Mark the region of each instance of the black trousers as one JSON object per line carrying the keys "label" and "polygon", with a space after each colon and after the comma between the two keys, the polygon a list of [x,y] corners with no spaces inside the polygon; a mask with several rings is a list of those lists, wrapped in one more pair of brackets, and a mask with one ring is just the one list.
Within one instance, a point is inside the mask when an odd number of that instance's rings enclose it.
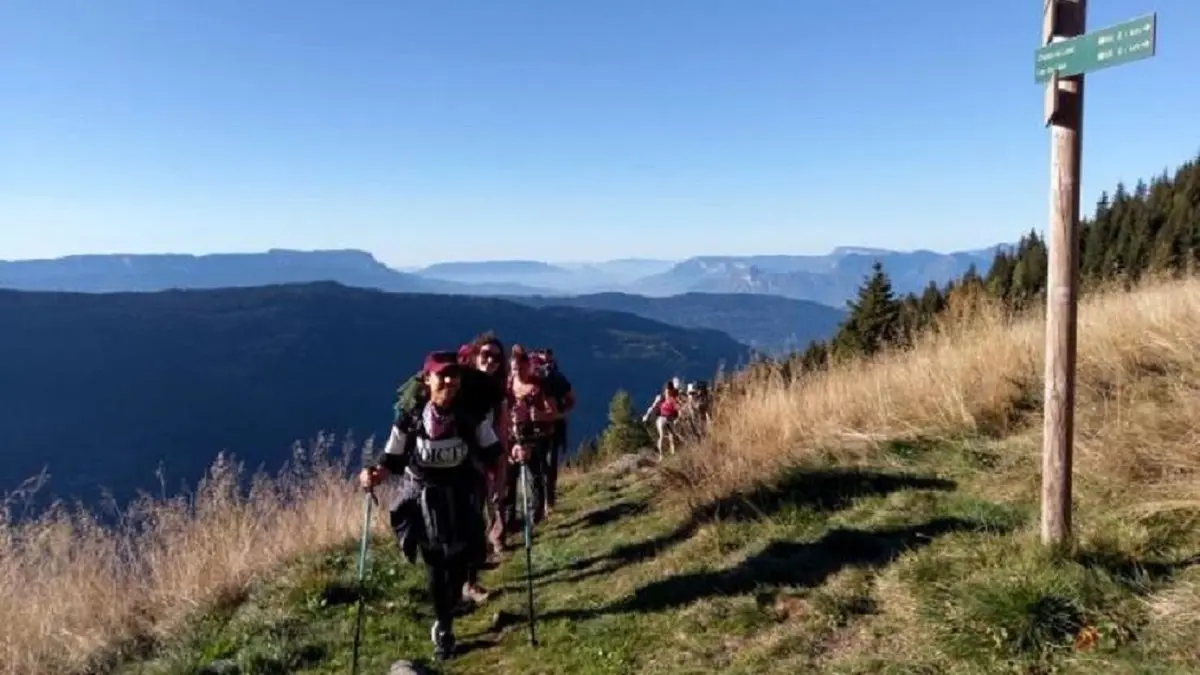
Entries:
{"label": "black trousers", "polygon": [[[414,556],[419,551],[426,565],[429,589],[437,620],[445,630],[451,630],[454,610],[462,598],[463,585],[482,562],[486,553],[482,510],[473,480],[450,486],[429,486],[409,480],[402,484],[401,494],[390,513],[392,528],[403,553],[410,550]],[[451,546],[450,553],[435,544],[439,538]],[[430,523],[436,528],[446,528],[437,536],[429,531]],[[429,507],[428,515],[423,510],[422,503]],[[432,519],[428,522],[424,520],[426,514]]]}
{"label": "black trousers", "polygon": [[[553,442],[553,436],[545,437],[521,443],[529,452],[527,463],[530,476],[530,498],[534,512],[533,516],[535,524],[541,521],[545,516],[547,465]],[[519,494],[519,486],[521,471],[520,465],[511,465],[508,470],[505,497],[502,510],[510,526],[509,531],[516,531],[516,513],[521,506]]]}
{"label": "black trousers", "polygon": [[454,611],[462,597],[462,587],[468,576],[471,565],[471,558],[465,551],[448,557],[441,552],[427,549],[422,551],[427,571],[428,588],[432,598],[435,617],[442,630],[453,632]]}

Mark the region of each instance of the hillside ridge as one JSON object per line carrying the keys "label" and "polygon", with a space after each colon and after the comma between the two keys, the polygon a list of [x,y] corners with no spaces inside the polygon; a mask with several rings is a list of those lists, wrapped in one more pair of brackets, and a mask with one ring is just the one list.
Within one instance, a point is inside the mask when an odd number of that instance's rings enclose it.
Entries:
{"label": "hillside ridge", "polygon": [[181,481],[193,484],[216,451],[229,451],[254,466],[277,467],[290,456],[291,446],[320,432],[381,439],[389,423],[396,387],[420,366],[422,355],[436,349],[454,349],[490,328],[506,342],[553,347],[580,400],[571,424],[570,448],[603,430],[609,399],[622,387],[647,403],[664,380],[673,376],[709,380],[721,366],[734,367],[749,360],[749,349],[718,330],[682,328],[628,313],[559,307],[536,308],[496,298],[395,293],[318,282],[257,287],[106,294],[0,291],[0,315],[8,317],[0,341],[1,351],[21,357],[0,362],[0,396],[8,412],[0,426],[0,446],[18,450],[0,468],[0,489],[8,491],[49,464],[50,492],[96,501],[103,486],[125,501],[136,488],[162,491],[154,469],[165,462],[168,490],[174,492]]}

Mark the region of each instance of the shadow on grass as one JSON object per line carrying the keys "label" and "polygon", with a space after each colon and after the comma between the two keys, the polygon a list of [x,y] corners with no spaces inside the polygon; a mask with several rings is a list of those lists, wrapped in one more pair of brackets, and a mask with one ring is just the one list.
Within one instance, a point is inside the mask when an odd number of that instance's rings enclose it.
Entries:
{"label": "shadow on grass", "polygon": [[1148,584],[1156,584],[1171,579],[1179,572],[1200,565],[1200,554],[1173,561],[1145,560],[1135,558],[1123,553],[1112,551],[1085,551],[1073,556],[1073,560],[1083,566],[1102,570],[1127,587],[1140,591],[1146,588]]}
{"label": "shadow on grass", "polygon": [[577,528],[583,529],[595,527],[600,527],[614,523],[624,518],[642,515],[649,510],[649,504],[645,502],[619,501],[601,509],[596,509],[589,511],[570,521],[561,524],[555,527],[556,531],[566,531]]}
{"label": "shadow on grass", "polygon": [[792,471],[781,479],[748,492],[733,495],[695,509],[687,519],[672,531],[647,540],[618,546],[606,553],[578,560],[563,566],[533,573],[534,580],[544,579],[568,572],[578,573],[548,582],[572,582],[608,573],[645,560],[692,537],[701,526],[715,520],[744,521],[768,517],[786,509],[805,508],[820,511],[832,511],[846,508],[857,499],[882,496],[903,490],[932,490],[949,491],[958,487],[954,481],[927,476],[859,470],[824,469],[815,471]]}
{"label": "shadow on grass", "polygon": [[977,521],[955,518],[940,518],[919,525],[870,531],[838,528],[829,532],[816,542],[773,541],[762,551],[732,569],[679,575],[643,586],[627,599],[593,610],[570,610],[548,613],[544,619],[584,620],[608,614],[658,612],[681,607],[712,596],[751,594],[762,585],[815,587],[822,584],[827,578],[848,567],[877,567],[890,563],[906,551],[921,548],[940,536],[954,532],[992,530]]}

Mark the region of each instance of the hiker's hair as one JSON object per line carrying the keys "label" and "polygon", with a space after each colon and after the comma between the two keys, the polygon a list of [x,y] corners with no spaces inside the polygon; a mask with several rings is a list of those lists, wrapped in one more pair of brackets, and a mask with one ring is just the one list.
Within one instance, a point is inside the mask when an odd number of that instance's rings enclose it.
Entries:
{"label": "hiker's hair", "polygon": [[[470,344],[470,356],[472,360],[472,367],[477,359],[481,350],[486,346],[495,346],[500,352],[498,368],[495,378],[502,384],[508,381],[509,371],[509,364],[503,343],[492,330],[487,330],[474,338]],[[519,346],[514,346],[515,351]]]}

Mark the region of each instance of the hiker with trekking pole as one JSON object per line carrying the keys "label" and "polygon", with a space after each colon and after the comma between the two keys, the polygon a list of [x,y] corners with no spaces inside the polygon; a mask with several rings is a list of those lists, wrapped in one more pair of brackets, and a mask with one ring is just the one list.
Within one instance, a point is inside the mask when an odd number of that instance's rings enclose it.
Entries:
{"label": "hiker with trekking pole", "polygon": [[[541,362],[518,345],[512,347],[512,369],[508,391],[509,401],[508,409],[511,424],[509,437],[514,449],[518,449],[527,458],[525,467],[529,485],[530,497],[533,501],[531,518],[533,526],[540,523],[546,515],[546,489],[547,467],[557,422],[561,416],[553,398],[545,387],[544,371],[540,368]],[[518,474],[510,471],[504,511],[509,522],[515,526],[515,515]]]}
{"label": "hiker with trekking pole", "polygon": [[[401,552],[411,564],[419,552],[426,567],[435,616],[431,631],[435,659],[443,661],[455,654],[454,611],[460,600],[472,565],[484,557],[485,538],[482,506],[477,496],[481,470],[499,458],[504,448],[494,429],[491,416],[494,403],[489,379],[476,369],[462,366],[455,351],[445,351],[428,354],[415,387],[402,386],[390,437],[376,464],[363,469],[359,476],[360,487],[369,491],[392,475],[400,478],[388,517]],[[513,448],[512,461],[520,462],[526,459],[520,448]]]}

